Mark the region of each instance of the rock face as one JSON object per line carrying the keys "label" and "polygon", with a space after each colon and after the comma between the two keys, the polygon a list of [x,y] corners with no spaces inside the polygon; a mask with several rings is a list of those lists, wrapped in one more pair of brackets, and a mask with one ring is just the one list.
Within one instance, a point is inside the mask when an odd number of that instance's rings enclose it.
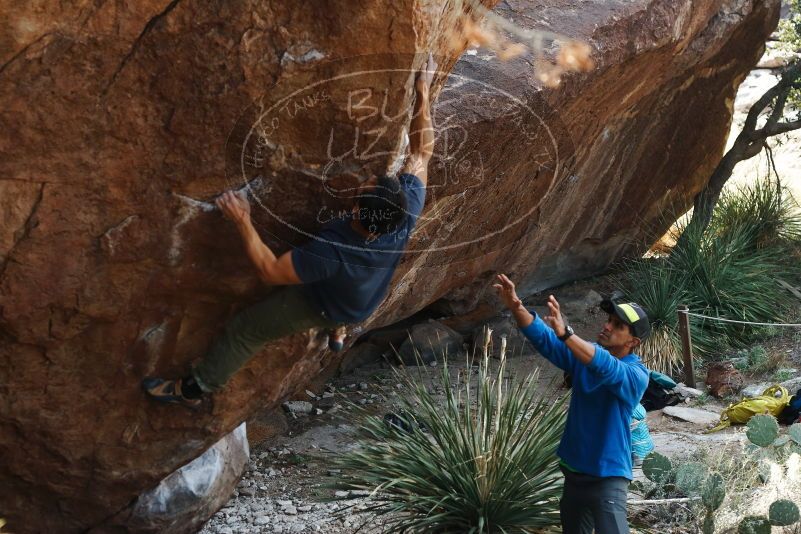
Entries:
{"label": "rock face", "polygon": [[0,314],[0,510],[12,532],[79,532],[103,524],[170,473],[197,457],[257,409],[276,405],[331,363],[310,332],[268,346],[215,398],[212,410],[194,415],[149,403],[138,388],[142,376],[183,374],[232,311],[263,294],[231,224],[222,219],[210,200],[227,187],[247,188],[259,227],[268,243],[282,253],[353,202],[349,192],[366,174],[395,170],[404,144],[414,74],[428,49],[442,55],[440,66],[452,77],[436,81],[438,138],[425,214],[384,305],[364,329],[390,324],[438,300],[459,312],[487,302],[489,277],[499,269],[511,274],[524,294],[597,271],[668,221],[663,212],[687,207],[722,152],[737,84],[761,55],[762,43],[776,24],[779,0],[677,0],[506,2],[499,13],[527,28],[535,24],[591,43],[598,68],[590,74],[570,77],[555,91],[540,88],[528,56],[502,64],[482,49],[457,61],[449,33],[462,3],[445,0],[322,4],[267,1],[217,2],[150,0],[135,3],[51,2],[20,5],[5,14],[0,31]]}

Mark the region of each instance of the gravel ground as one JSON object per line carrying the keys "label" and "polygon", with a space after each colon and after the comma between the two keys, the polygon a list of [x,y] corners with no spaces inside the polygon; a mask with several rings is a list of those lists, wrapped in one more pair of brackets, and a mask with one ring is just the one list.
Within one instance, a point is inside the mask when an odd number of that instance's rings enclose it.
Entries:
{"label": "gravel ground", "polygon": [[[321,392],[313,392],[318,399],[328,399],[333,408],[322,414],[299,415],[290,421],[290,435],[271,440],[268,447],[255,447],[246,470],[231,500],[206,523],[200,534],[273,533],[361,533],[370,534],[381,532],[382,521],[372,515],[355,513],[371,505],[369,496],[363,493],[336,491],[329,486],[342,474],[331,469],[331,455],[341,453],[353,447],[356,430],[352,411],[348,407],[349,403],[363,406],[370,412],[383,414],[393,410],[403,389],[387,364],[377,364],[363,367],[329,385]],[[536,360],[529,356],[510,360],[510,373],[527,373],[534,369]],[[550,366],[542,371],[541,380],[544,388],[549,388],[560,372]],[[452,362],[451,371],[454,376],[464,370],[465,364]],[[425,370],[433,377],[438,376],[440,369],[430,367]]]}

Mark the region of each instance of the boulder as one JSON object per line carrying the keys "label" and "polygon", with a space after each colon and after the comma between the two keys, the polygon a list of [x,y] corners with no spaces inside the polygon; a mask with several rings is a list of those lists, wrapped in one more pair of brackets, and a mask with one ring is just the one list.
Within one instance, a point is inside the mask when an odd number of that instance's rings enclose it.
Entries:
{"label": "boulder", "polygon": [[384,355],[393,353],[389,344],[383,345],[368,340],[358,343],[346,351],[340,364],[339,369],[339,373],[346,374],[362,366],[378,362],[383,361]]}
{"label": "boulder", "polygon": [[690,398],[695,398],[699,397],[704,394],[701,390],[687,386],[683,383],[679,382],[675,388],[673,388],[673,392],[678,393],[681,397],[685,399]]}
{"label": "boulder", "polygon": [[236,486],[247,464],[250,456],[246,423],[242,424],[220,440],[198,457],[164,478],[157,486],[142,493],[132,504],[109,520],[88,532],[97,534],[124,529],[145,533],[157,534],[167,532],[178,534],[193,534],[203,522],[226,502]]}
{"label": "boulder", "polygon": [[482,354],[485,341],[485,332],[488,327],[491,331],[491,337],[490,352],[491,356],[496,358],[500,356],[501,343],[501,338],[506,337],[506,357],[520,356],[526,353],[530,354],[534,350],[520,331],[514,319],[509,314],[505,314],[492,320],[474,329],[472,335],[472,342],[473,350],[478,354]]}
{"label": "boulder", "polygon": [[794,395],[801,387],[801,377],[797,377],[784,381],[779,384],[784,387],[788,390],[791,395]]}
{"label": "boulder", "polygon": [[388,299],[362,327],[367,330],[394,323],[439,300],[451,302],[454,314],[497,303],[489,284],[499,269],[513,277],[522,296],[601,271],[626,252],[637,251],[676,214],[686,210],[724,151],[736,87],[758,59],[778,19],[779,0],[588,0],[578,10],[574,0],[504,1],[496,12],[526,28],[547,28],[591,43],[596,70],[565,77],[558,88],[543,87],[528,55],[502,63],[485,48],[460,57],[464,43],[454,42],[452,31],[462,3],[417,0],[342,2],[335,7],[273,1],[15,2],[0,27],[0,389],[0,510],[11,532],[85,532],[114,516],[163,478],[197,457],[254,413],[282,404],[338,357],[316,343],[316,332],[304,332],[268,345],[214,399],[213,408],[194,414],[149,402],[138,385],[144,376],[180,376],[203,353],[228,316],[265,295],[232,224],[222,218],[211,201],[229,187],[249,192],[257,229],[278,254],[307,239],[326,221],[353,205],[349,191],[368,174],[397,170],[405,144],[414,75],[429,50],[439,55],[442,72],[435,80],[437,140],[431,165],[426,209],[393,280]]}
{"label": "boulder", "polygon": [[755,397],[761,395],[763,391],[772,385],[771,383],[761,383],[757,384],[752,384],[745,387],[740,391],[740,395],[745,398],[746,397]]}
{"label": "boulder", "polygon": [[247,422],[248,439],[251,449],[255,448],[264,442],[286,433],[289,429],[286,413],[279,407],[255,413]]}
{"label": "boulder", "polygon": [[720,419],[720,414],[706,410],[679,406],[668,406],[662,409],[664,414],[699,426],[711,426],[718,423]]}
{"label": "boulder", "polygon": [[712,449],[720,450],[731,447],[733,453],[739,452],[748,441],[744,432],[729,433],[725,432],[718,432],[709,434],[694,432],[652,432],[651,435],[654,443],[655,451],[667,456],[685,459],[697,450]]}
{"label": "boulder", "polygon": [[282,405],[287,412],[291,414],[300,415],[306,415],[310,414],[313,410],[313,404],[307,401],[287,401]]}
{"label": "boulder", "polygon": [[430,321],[413,326],[409,333],[409,337],[403,342],[398,350],[398,357],[404,365],[413,366],[420,364],[429,364],[443,358],[445,356],[453,358],[461,351],[463,339],[459,333],[435,320]]}
{"label": "boulder", "polygon": [[741,390],[744,384],[744,380],[740,372],[734,367],[730,361],[713,362],[708,366],[705,383],[710,394],[718,398],[731,395],[736,394]]}

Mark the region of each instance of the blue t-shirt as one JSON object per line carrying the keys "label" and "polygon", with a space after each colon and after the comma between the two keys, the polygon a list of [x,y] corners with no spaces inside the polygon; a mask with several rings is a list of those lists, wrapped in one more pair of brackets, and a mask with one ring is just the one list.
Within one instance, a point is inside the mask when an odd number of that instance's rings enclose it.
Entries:
{"label": "blue t-shirt", "polygon": [[538,316],[534,321],[521,331],[540,353],[553,364],[572,375],[572,394],[565,429],[557,453],[560,459],[572,470],[599,477],[623,477],[632,480],[631,433],[630,426],[632,415],[648,384],[648,370],[634,353],[619,359],[597,344],[594,355],[589,364],[585,365],[575,358],[572,352]]}
{"label": "blue t-shirt", "polygon": [[380,235],[372,242],[351,228],[351,218],[332,221],[324,226],[317,236],[301,247],[292,250],[293,265],[309,296],[331,320],[341,323],[354,323],[367,319],[385,298],[393,274],[424,205],[425,187],[418,177],[410,174],[403,174],[398,179],[407,199],[407,215],[403,225],[393,232]]}

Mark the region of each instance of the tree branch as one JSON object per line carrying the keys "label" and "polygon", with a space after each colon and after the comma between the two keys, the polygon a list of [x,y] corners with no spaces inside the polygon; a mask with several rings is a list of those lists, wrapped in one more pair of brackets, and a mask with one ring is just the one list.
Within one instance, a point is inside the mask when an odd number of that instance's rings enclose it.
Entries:
{"label": "tree branch", "polygon": [[778,97],[771,113],[766,123],[765,129],[769,131],[772,129],[783,115],[786,102],[790,92],[790,87],[785,87],[781,92]]}
{"label": "tree branch", "polygon": [[791,131],[801,129],[801,120],[791,121],[792,122],[780,123],[775,125],[768,131],[768,135],[771,136],[777,135]]}
{"label": "tree branch", "polygon": [[750,133],[755,131],[758,119],[768,105],[780,94],[782,87],[782,81],[781,81],[771,88],[765,93],[753,104],[748,113],[742,131],[744,133]]}
{"label": "tree branch", "polygon": [[801,62],[794,64],[784,71],[778,83],[765,92],[752,106],[747,115],[743,128],[743,133],[755,131],[758,119],[768,105],[775,99],[782,94],[784,90],[795,86],[801,76]]}
{"label": "tree branch", "polygon": [[752,142],[748,146],[742,155],[743,157],[738,161],[741,161],[752,158],[759,154],[766,144],[765,138],[763,137]]}

